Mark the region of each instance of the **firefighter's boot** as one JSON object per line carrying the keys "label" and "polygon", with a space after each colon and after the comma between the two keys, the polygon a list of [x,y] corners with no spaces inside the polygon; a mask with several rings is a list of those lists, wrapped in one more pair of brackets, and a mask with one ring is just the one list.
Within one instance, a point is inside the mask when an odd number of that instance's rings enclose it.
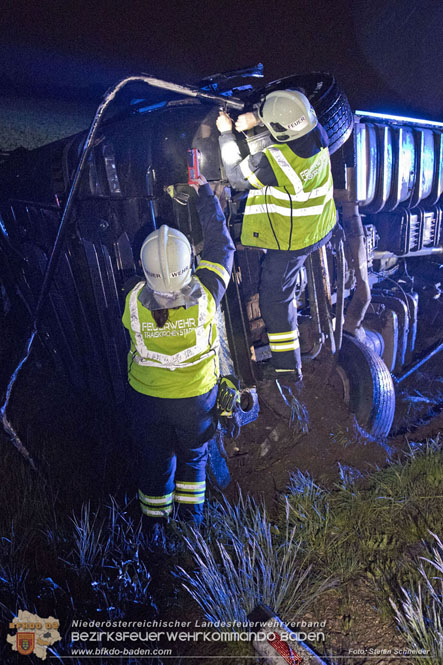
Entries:
{"label": "firefighter's boot", "polygon": [[259,384],[258,391],[264,402],[277,416],[286,419],[290,428],[300,432],[308,432],[308,413],[305,405],[302,401],[301,396],[303,389],[302,373],[299,369],[291,370],[277,370],[270,365],[263,367],[262,378]]}

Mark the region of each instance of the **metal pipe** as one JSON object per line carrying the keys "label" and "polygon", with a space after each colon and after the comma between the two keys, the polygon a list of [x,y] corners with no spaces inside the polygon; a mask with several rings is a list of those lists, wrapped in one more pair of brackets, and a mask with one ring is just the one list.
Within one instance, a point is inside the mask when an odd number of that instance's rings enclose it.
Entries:
{"label": "metal pipe", "polygon": [[351,267],[354,269],[356,281],[356,287],[350,303],[347,309],[344,326],[344,330],[349,333],[355,335],[357,330],[361,325],[368,307],[371,301],[371,293],[369,281],[365,237],[362,221],[357,203],[343,201],[342,205],[343,217],[343,224],[346,235],[347,244],[349,249]]}
{"label": "metal pipe", "polygon": [[403,375],[398,378],[394,376],[394,380],[397,385],[414,373],[417,370],[443,349],[443,342],[439,342],[426,356],[419,360],[408,370]]}
{"label": "metal pipe", "polygon": [[316,287],[317,299],[320,317],[320,323],[322,332],[327,339],[332,354],[335,354],[336,350],[334,334],[332,324],[331,311],[332,307],[331,302],[331,293],[327,261],[326,248],[324,246],[311,253],[312,259],[313,273]]}
{"label": "metal pipe", "polygon": [[389,258],[411,258],[423,256],[439,255],[443,254],[443,247],[430,247],[428,248],[424,248],[420,250],[409,252],[405,254],[396,254],[389,251],[374,250],[373,255],[374,260],[379,260]]}
{"label": "metal pipe", "polygon": [[317,296],[312,263],[312,257],[310,254],[306,260],[307,284],[310,313],[314,326],[316,336],[311,353],[306,354],[302,353],[302,360],[312,360],[317,357],[321,350],[323,343],[323,337],[321,329]]}
{"label": "metal pipe", "polygon": [[345,280],[345,261],[344,250],[343,233],[341,229],[341,234],[336,244],[337,276],[337,289],[335,313],[336,313],[335,331],[334,332],[336,351],[340,351],[342,342],[344,319],[344,302]]}
{"label": "metal pipe", "polygon": [[148,75],[143,74],[141,78],[150,85],[183,95],[195,97],[222,105],[230,107],[240,111],[244,109],[244,102],[235,97],[227,97],[203,91],[197,88],[182,85],[164,81]]}

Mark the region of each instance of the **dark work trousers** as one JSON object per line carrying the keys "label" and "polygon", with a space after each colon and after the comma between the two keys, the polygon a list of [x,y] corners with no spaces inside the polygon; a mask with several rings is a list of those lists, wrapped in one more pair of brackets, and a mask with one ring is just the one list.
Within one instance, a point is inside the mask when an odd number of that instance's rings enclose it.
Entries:
{"label": "dark work trousers", "polygon": [[173,505],[176,504],[178,517],[199,523],[202,518],[205,493],[205,470],[208,454],[208,441],[214,435],[216,427],[216,413],[215,409],[218,384],[212,390],[200,396],[178,399],[170,399],[153,397],[142,394],[129,387],[127,399],[129,417],[133,425],[134,444],[136,457],[134,461],[138,481],[140,505],[143,513],[153,518],[166,517],[172,513]]}
{"label": "dark work trousers", "polygon": [[304,263],[309,253],[300,254],[292,251],[268,250],[262,259],[259,292],[260,308],[266,327],[269,339],[272,356],[272,364],[277,369],[301,369],[301,357],[298,338],[297,309],[294,297],[297,275]]}

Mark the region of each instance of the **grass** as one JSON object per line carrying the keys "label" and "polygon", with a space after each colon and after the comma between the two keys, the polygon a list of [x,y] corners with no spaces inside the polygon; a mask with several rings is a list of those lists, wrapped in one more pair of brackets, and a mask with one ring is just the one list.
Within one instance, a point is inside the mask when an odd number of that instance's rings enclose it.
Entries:
{"label": "grass", "polygon": [[[179,569],[178,576],[187,590],[200,606],[209,621],[245,621],[248,614],[257,603],[266,603],[286,621],[300,619],[322,592],[336,582],[340,583],[339,591],[346,605],[347,589],[355,589],[357,583],[362,584],[385,620],[395,618],[408,643],[428,649],[434,658],[442,656],[442,577],[432,577],[429,567],[442,573],[442,546],[438,538],[430,559],[424,556],[430,547],[431,533],[443,533],[443,441],[438,438],[423,444],[413,444],[402,460],[362,477],[346,467],[341,469],[341,482],[332,490],[323,489],[307,474],[299,472],[293,476],[275,519],[270,518],[264,506],[250,498],[241,497],[236,505],[217,500],[208,507],[206,532],[188,530],[184,540],[194,560],[194,572]],[[426,659],[415,662],[426,665],[432,661]]]}
{"label": "grass", "polygon": [[[123,618],[129,620],[157,618],[162,612],[177,613],[173,606],[178,602],[198,616],[193,601],[199,604],[204,616],[211,621],[243,621],[258,602],[270,605],[286,622],[298,619],[323,599],[323,592],[338,583],[334,591],[346,600],[349,590],[364,586],[384,615],[396,621],[408,645],[424,648],[441,660],[441,543],[431,532],[441,538],[443,523],[443,456],[441,439],[411,446],[403,460],[361,477],[352,468],[342,466],[338,486],[327,491],[306,474],[295,473],[275,516],[269,514],[261,503],[244,496],[233,506],[224,501],[212,501],[207,507],[207,527],[201,531],[177,524],[175,536],[152,541],[119,488],[125,487],[124,464],[118,464],[107,448],[113,435],[117,439],[112,418],[94,415],[89,405],[72,405],[64,394],[63,429],[52,428],[50,419],[51,403],[40,417],[41,400],[34,416],[27,412],[25,420],[35,424],[18,432],[38,461],[43,473],[36,476],[7,441],[1,439],[3,476],[9,480],[0,485],[0,631],[20,609],[57,618],[66,628],[73,618]],[[2,660],[6,665],[12,652],[0,635]],[[53,645],[54,654],[70,652],[67,641]],[[107,486],[99,480],[110,471],[113,476]],[[190,597],[176,599],[182,584]],[[342,432],[337,442],[347,446],[347,432]],[[90,462],[91,449],[98,461],[97,472]],[[179,561],[175,581],[168,572]],[[431,664],[425,657],[418,665]]]}
{"label": "grass", "polygon": [[[165,539],[161,532],[156,539],[148,533],[136,501],[127,499],[127,492],[135,493],[131,480],[132,461],[127,445],[127,424],[121,412],[106,405],[91,404],[86,397],[74,393],[69,385],[61,382],[46,363],[39,369],[32,363],[25,370],[12,399],[10,415],[15,428],[36,461],[40,473],[35,473],[0,430],[0,502],[2,506],[0,513],[0,663],[11,665],[18,659],[5,640],[9,622],[21,609],[43,617],[53,616],[59,620],[63,640],[50,647],[56,663],[61,654],[70,654],[70,627],[73,619],[123,620],[127,621],[154,620],[171,611],[177,600],[176,585],[170,573],[172,562],[185,548],[174,539]],[[162,658],[142,659],[123,657],[112,662],[160,665]],[[74,665],[86,665],[86,658],[65,660]],[[109,665],[105,656],[91,661],[95,664]]]}
{"label": "grass", "polygon": [[[26,609],[43,617],[51,615],[58,618],[65,631],[73,619],[122,619],[127,620],[152,619],[158,617],[158,609],[151,591],[151,565],[153,545],[141,529],[142,521],[136,522],[128,516],[127,509],[111,498],[108,505],[94,512],[88,503],[83,505],[79,514],[60,520],[57,531],[50,525],[36,533],[31,530],[22,533],[19,539],[14,530],[1,539],[0,560],[0,589],[1,593],[0,614],[2,621],[6,626],[19,609]],[[69,644],[65,641],[54,645],[52,654],[69,653]]]}
{"label": "grass", "polygon": [[420,581],[413,584],[411,588],[402,588],[403,599],[396,602],[391,599],[391,605],[398,625],[405,637],[410,649],[425,653],[416,660],[421,665],[432,665],[437,662],[443,662],[443,544],[436,534],[429,534],[433,537],[435,545],[431,546],[430,558],[421,557],[422,562],[419,568]]}
{"label": "grass", "polygon": [[252,497],[240,497],[236,505],[232,506],[226,501],[217,502],[207,508],[206,522],[209,526],[205,533],[189,528],[184,539],[197,567],[196,573],[189,573],[182,568],[178,569],[177,575],[185,587],[200,606],[209,621],[235,622],[244,623],[254,607],[261,603],[269,605],[276,611],[286,613],[296,606],[301,612],[323,590],[332,583],[329,579],[320,581],[310,568],[301,552],[301,542],[294,528],[290,529],[288,520],[283,534],[271,521],[263,504],[255,502]]}

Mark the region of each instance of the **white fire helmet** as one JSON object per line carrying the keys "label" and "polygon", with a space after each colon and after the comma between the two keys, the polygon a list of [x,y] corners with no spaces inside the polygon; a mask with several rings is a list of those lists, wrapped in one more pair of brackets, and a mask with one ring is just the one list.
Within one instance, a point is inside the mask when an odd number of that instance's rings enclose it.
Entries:
{"label": "white fire helmet", "polygon": [[162,226],[148,235],[143,244],[140,253],[140,258],[148,287],[160,295],[167,295],[178,292],[191,281],[192,271],[192,251],[190,243],[183,233],[166,225]]}
{"label": "white fire helmet", "polygon": [[305,135],[317,126],[318,122],[315,112],[306,96],[301,92],[294,90],[278,90],[268,94],[259,109],[258,113],[261,120],[268,128],[274,138],[279,142],[287,142],[301,137]]}

